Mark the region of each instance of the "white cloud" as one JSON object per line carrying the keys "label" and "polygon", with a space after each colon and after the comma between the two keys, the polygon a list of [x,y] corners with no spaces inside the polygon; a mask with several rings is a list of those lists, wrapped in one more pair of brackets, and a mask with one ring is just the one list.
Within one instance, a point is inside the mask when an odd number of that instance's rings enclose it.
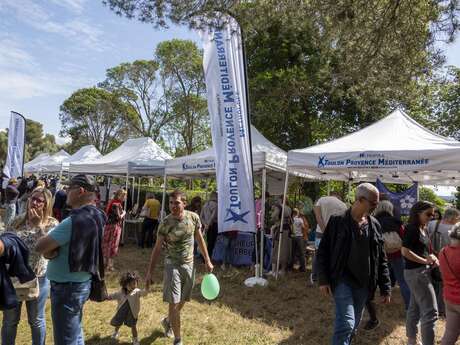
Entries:
{"label": "white cloud", "polygon": [[0,70],[0,99],[1,103],[11,103],[12,100],[21,100],[33,97],[52,95],[65,95],[79,87],[91,85],[96,82],[93,78],[89,77],[83,72],[79,66],[71,63],[63,63],[59,68],[55,68],[51,71],[44,70],[31,54],[29,54],[17,41],[10,37],[6,36],[0,36]]}
{"label": "white cloud", "polygon": [[55,4],[63,7],[75,13],[80,14],[83,12],[85,4],[88,0],[50,0],[51,2]]}
{"label": "white cloud", "polygon": [[[60,21],[54,20],[53,15],[49,10],[35,3],[31,0],[2,0],[2,6],[0,6],[0,13],[8,14],[8,11],[12,12],[18,20],[31,27],[38,30],[59,35],[72,40],[74,48],[78,48],[78,44],[83,48],[90,49],[97,51],[104,51],[107,46],[102,38],[103,32],[99,27],[89,24],[84,17],[78,16],[70,20],[62,20]],[[78,9],[83,9],[84,0],[58,0],[62,5],[69,6],[73,6],[75,13],[79,13]]]}
{"label": "white cloud", "polygon": [[58,145],[63,145],[68,143],[72,141],[72,139],[68,137],[65,137],[55,136],[55,140]]}

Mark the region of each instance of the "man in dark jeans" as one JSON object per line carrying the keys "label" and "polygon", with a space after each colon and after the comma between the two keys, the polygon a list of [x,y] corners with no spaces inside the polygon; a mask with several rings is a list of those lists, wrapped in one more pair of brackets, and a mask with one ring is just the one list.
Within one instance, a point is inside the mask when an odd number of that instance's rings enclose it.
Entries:
{"label": "man in dark jeans", "polygon": [[374,291],[379,286],[383,303],[389,303],[390,299],[391,285],[387,261],[384,249],[380,226],[377,220],[370,215],[379,202],[379,192],[372,184],[364,183],[357,187],[355,204],[342,215],[331,217],[327,225],[321,241],[317,255],[318,278],[321,291],[326,295],[334,298],[336,315],[332,345],[350,345],[353,335],[359,325],[363,308],[370,292]]}

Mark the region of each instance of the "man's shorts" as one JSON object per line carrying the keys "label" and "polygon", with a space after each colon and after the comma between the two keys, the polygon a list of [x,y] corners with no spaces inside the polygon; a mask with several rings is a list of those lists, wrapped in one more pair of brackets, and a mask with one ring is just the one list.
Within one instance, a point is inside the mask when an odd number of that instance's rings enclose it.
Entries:
{"label": "man's shorts", "polygon": [[192,290],[194,285],[195,277],[195,271],[193,263],[188,264],[176,265],[166,260],[164,270],[163,293],[163,301],[169,303],[177,304],[181,302],[190,301]]}

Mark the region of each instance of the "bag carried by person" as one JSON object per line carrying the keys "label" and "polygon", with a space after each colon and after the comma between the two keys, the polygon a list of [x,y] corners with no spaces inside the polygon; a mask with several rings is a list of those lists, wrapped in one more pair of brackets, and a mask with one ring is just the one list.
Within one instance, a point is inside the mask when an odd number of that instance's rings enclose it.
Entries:
{"label": "bag carried by person", "polygon": [[118,204],[113,203],[109,211],[107,222],[109,224],[114,224],[118,223],[121,219],[121,206]]}
{"label": "bag carried by person", "polygon": [[[442,277],[441,272],[439,267],[431,266],[430,269],[430,274],[433,282],[438,283],[442,282]],[[429,251],[430,255],[433,254],[437,256],[437,253],[434,253],[432,243],[430,238]],[[439,225],[439,221],[436,227],[435,232],[437,231]]]}
{"label": "bag carried by person", "polygon": [[139,216],[142,217],[146,217],[150,216],[150,208],[148,206],[144,206],[141,211]]}
{"label": "bag carried by person", "polygon": [[384,249],[387,254],[391,254],[401,250],[402,246],[402,240],[398,233],[394,231],[389,231],[391,232],[386,232],[382,234],[382,235],[384,242]]}
{"label": "bag carried by person", "polygon": [[13,278],[12,280],[14,288],[15,288],[17,299],[19,301],[31,301],[37,299],[39,296],[39,283],[38,278],[36,278],[30,281],[21,284],[17,278]]}

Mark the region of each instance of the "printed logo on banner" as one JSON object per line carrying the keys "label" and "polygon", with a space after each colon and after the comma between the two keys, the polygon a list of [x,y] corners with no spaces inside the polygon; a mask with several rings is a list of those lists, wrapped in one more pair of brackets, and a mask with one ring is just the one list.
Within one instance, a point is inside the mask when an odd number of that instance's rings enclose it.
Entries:
{"label": "printed logo on banner", "polygon": [[210,170],[215,169],[215,161],[213,160],[204,160],[203,162],[199,163],[183,163],[182,165],[182,169],[183,171],[192,170],[199,170],[197,171],[204,170]]}
{"label": "printed logo on banner", "polygon": [[325,167],[325,161],[326,157],[325,155],[323,156],[319,156],[318,164],[318,168],[322,168]]}
{"label": "printed logo on banner", "polygon": [[[227,208],[227,217],[229,217],[225,219],[224,222],[231,222],[235,223],[239,221],[245,223],[245,224],[249,223],[243,218],[246,216],[251,212],[249,211],[244,212],[241,214],[239,214],[233,211],[229,208]],[[230,213],[230,218],[229,216]]]}
{"label": "printed logo on banner", "polygon": [[328,159],[326,155],[318,156],[318,168],[323,168],[346,167],[351,168],[355,167],[364,168],[394,168],[408,166],[424,166],[429,164],[430,162],[428,158],[399,159],[386,158],[384,154],[380,153],[360,153],[356,159],[351,158],[343,159]]}
{"label": "printed logo on banner", "polygon": [[405,191],[397,193],[391,191],[382,183],[380,179],[377,179],[376,186],[380,193],[384,195],[394,206],[394,211],[395,215],[409,215],[410,210],[417,200],[417,189],[418,187],[416,183]]}
{"label": "printed logo on banner", "polygon": [[416,198],[415,198],[410,195],[406,195],[401,199],[400,200],[400,205],[401,209],[406,210],[410,210],[415,203],[416,202]]}

